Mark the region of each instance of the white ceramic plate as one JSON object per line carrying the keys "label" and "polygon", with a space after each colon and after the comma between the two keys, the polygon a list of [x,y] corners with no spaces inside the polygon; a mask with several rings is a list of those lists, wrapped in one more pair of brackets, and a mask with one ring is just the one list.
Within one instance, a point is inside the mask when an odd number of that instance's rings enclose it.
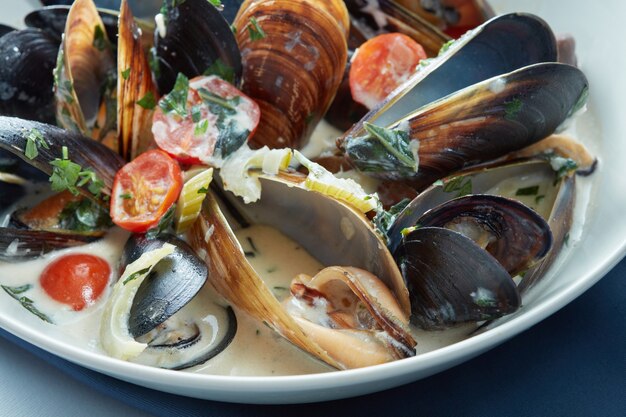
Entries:
{"label": "white ceramic plate", "polygon": [[[590,3],[586,0],[536,1],[492,0],[496,12],[526,11],[542,16],[557,33],[569,33],[575,35],[580,65],[590,81],[589,112],[577,126],[578,137],[598,156],[600,162],[596,174],[582,182],[584,192],[578,210],[576,236],[578,240],[567,255],[529,295],[521,311],[508,317],[492,330],[463,341],[410,359],[363,369],[314,375],[281,377],[231,377],[203,375],[150,368],[112,359],[74,346],[42,330],[42,326],[12,315],[4,303],[0,307],[0,326],[23,339],[70,361],[117,378],[151,388],[181,395],[225,401],[260,403],[310,402],[348,397],[379,391],[423,378],[465,361],[499,344],[535,324],[573,300],[597,281],[622,258],[626,249],[626,222],[622,219],[626,208],[626,181],[623,172],[626,153],[626,100],[626,80],[621,73],[626,66],[626,52],[617,40],[626,37],[621,20],[626,13],[626,4],[617,0]],[[0,0],[3,7],[2,23],[18,24],[31,3]]]}

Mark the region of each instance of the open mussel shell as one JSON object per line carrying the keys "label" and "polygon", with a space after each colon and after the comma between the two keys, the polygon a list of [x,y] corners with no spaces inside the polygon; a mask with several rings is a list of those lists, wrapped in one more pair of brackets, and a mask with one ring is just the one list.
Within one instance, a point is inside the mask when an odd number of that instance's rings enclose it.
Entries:
{"label": "open mussel shell", "polygon": [[422,45],[428,56],[435,56],[443,44],[451,39],[437,27],[423,17],[393,0],[379,0],[374,4],[358,0],[346,0],[345,2],[352,17],[353,25],[357,26],[369,38],[381,33],[399,32],[411,37]]}
{"label": "open mussel shell", "polygon": [[26,29],[8,33],[0,38],[0,59],[2,63],[0,67],[0,84],[1,88],[0,101],[0,114],[25,118],[53,124],[55,120],[54,95],[52,90],[53,82],[53,72],[59,47],[59,42],[42,31],[37,29]]}
{"label": "open mussel shell", "polygon": [[550,250],[541,262],[528,270],[523,276],[518,286],[521,295],[523,295],[545,275],[548,270],[553,264],[567,242],[570,230],[572,226],[573,222],[575,195],[575,176],[567,176],[560,181],[560,185],[553,205],[548,218],[548,223],[553,234],[554,238],[554,243]]}
{"label": "open mussel shell", "polygon": [[[368,114],[364,120],[383,126],[391,125],[420,107],[467,87],[493,77],[530,65],[543,62],[555,62],[557,57],[557,49],[554,35],[548,25],[538,17],[526,14],[508,14],[496,17],[470,32],[450,46],[446,52],[436,59],[418,70],[414,76],[392,93],[387,99]],[[346,136],[357,135],[364,128],[358,123]]]}
{"label": "open mussel shell", "polygon": [[118,153],[127,160],[131,160],[149,147],[153,139],[151,131],[151,126],[153,110],[137,104],[146,96],[157,97],[157,92],[152,77],[148,58],[141,41],[141,32],[134,20],[127,2],[123,0],[119,17],[119,35],[117,53],[118,72],[117,77],[117,113]]}
{"label": "open mussel shell", "polygon": [[[42,8],[31,12],[25,16],[24,21],[26,26],[41,29],[60,42],[65,29],[67,18],[70,8],[69,6],[59,5],[55,5]],[[117,32],[117,13],[109,10],[104,10],[100,9],[99,12],[104,25],[108,39],[115,39]]]}
{"label": "open mussel shell", "polygon": [[461,169],[497,158],[510,152],[521,149],[552,134],[586,95],[588,84],[585,75],[575,67],[554,63],[543,63],[522,68],[513,72],[486,80],[423,107],[390,127],[397,128],[402,123],[408,123],[408,137],[419,144],[418,154],[419,166],[418,170],[404,166],[391,155],[385,156],[385,151],[380,149],[381,145],[367,135],[348,139],[343,142],[343,146],[352,163],[360,170],[389,179],[407,178],[415,189],[421,190],[435,181]]}
{"label": "open mussel shell", "polygon": [[[117,172],[124,164],[124,160],[117,154],[101,144],[77,133],[68,131],[51,125],[17,118],[0,116],[0,148],[10,152],[48,175],[52,174],[53,167],[49,162],[61,158],[63,153],[62,148],[67,147],[70,160],[85,169],[92,169],[103,182],[101,193],[110,196],[113,184],[114,177]],[[25,152],[28,134],[34,130],[39,133],[44,139],[48,147],[38,145],[38,155],[32,159],[26,157]],[[89,192],[85,191],[86,196],[93,197]]]}
{"label": "open mussel shell", "polygon": [[99,236],[93,236],[77,233],[54,231],[56,232],[38,230],[18,229],[10,227],[0,227],[0,261],[9,262],[20,262],[37,258],[46,253],[57,250],[76,246],[80,246],[98,240]]}
{"label": "open mussel shell", "polygon": [[549,250],[536,265],[528,264],[529,269],[524,273],[519,285],[520,292],[524,293],[528,288],[542,277],[561,251],[572,223],[575,195],[575,176],[566,176],[559,179],[548,161],[540,159],[511,162],[504,165],[477,168],[444,180],[431,186],[410,202],[398,215],[389,229],[387,235],[389,248],[393,252],[401,243],[403,230],[420,223],[420,217],[432,209],[465,194],[485,194],[502,196],[508,199],[514,199],[529,207],[547,221],[552,235],[552,244]]}
{"label": "open mussel shell", "polygon": [[[396,309],[406,318],[409,312],[408,295],[394,261],[364,216],[344,204],[320,194],[305,190],[297,180],[270,177],[262,179],[263,195],[258,202],[248,206],[239,205],[245,217],[252,222],[272,226],[295,240],[313,256],[326,265],[351,265],[375,275],[383,281],[398,301]],[[325,328],[318,332],[300,324],[297,316],[292,316],[276,298],[247,260],[238,241],[212,193],[208,193],[201,215],[191,230],[191,244],[206,261],[211,275],[211,285],[235,307],[264,322],[298,347],[337,368],[344,368],[379,363],[380,355],[364,356],[358,364],[344,361],[346,349],[357,348],[348,344],[321,345],[317,342],[315,336],[326,338],[328,331],[336,331],[344,341],[353,337],[360,339],[358,330],[354,333]],[[377,338],[378,342],[384,344],[395,339],[387,348],[397,353],[401,349],[405,356],[414,350],[414,345],[408,345],[405,350],[392,346],[412,339],[405,331],[400,339],[388,332]],[[395,319],[386,308],[376,308],[376,303],[366,303],[386,319],[400,324],[403,319]],[[377,295],[363,294],[367,300]],[[345,274],[354,275],[348,268],[338,267],[346,269]]]}
{"label": "open mussel shell", "polygon": [[516,285],[508,273],[497,260],[467,237],[455,231],[436,227],[423,227],[414,230],[404,237],[403,241],[393,254],[402,272],[411,296],[411,322],[425,329],[437,329],[468,322],[475,322],[499,317],[516,311],[522,303]]}
{"label": "open mussel shell", "polygon": [[[247,0],[242,6],[234,23],[237,40],[242,51],[243,67],[243,92],[255,100],[261,109],[261,119],[255,135],[251,139],[251,144],[259,147],[266,145],[272,148],[301,148],[306,144],[314,128],[327,111],[343,77],[347,56],[348,13],[342,2],[280,0],[274,1]],[[263,34],[252,24],[256,21]]]}
{"label": "open mussel shell", "polygon": [[[97,124],[97,120],[103,99],[113,88],[104,88],[108,84],[112,84],[111,79],[115,77],[115,61],[110,46],[110,42],[104,29],[104,24],[92,0],[76,0],[68,12],[64,34],[55,75],[55,89],[57,121],[63,127],[90,135]],[[103,140],[103,133],[97,139]]]}
{"label": "open mussel shell", "polygon": [[500,263],[511,276],[515,276],[544,257],[551,247],[552,241],[552,235],[549,227],[545,220],[533,210],[514,200],[492,195],[469,195],[452,200],[428,211],[417,220],[418,227],[442,227],[457,231],[471,238],[476,242],[485,245],[485,249]]}
{"label": "open mussel shell", "polygon": [[219,11],[209,2],[205,0],[187,0],[173,6],[168,4],[167,12],[164,16],[165,22],[165,34],[156,29],[154,37],[156,60],[158,68],[154,72],[160,94],[165,94],[170,92],[179,73],[186,75],[190,79],[202,74],[219,60],[222,66],[232,69],[234,76],[234,84],[238,85],[242,74],[241,55],[231,28]]}
{"label": "open mussel shell", "polygon": [[173,244],[176,248],[172,254],[166,257],[154,266],[150,274],[139,288],[133,302],[128,322],[131,335],[138,337],[147,333],[171,317],[192,300],[200,290],[206,281],[208,276],[207,267],[187,243],[171,235],[160,236],[152,240],[143,235],[132,235],[125,245],[121,263],[123,267],[135,261],[145,252],[160,248],[166,243]]}

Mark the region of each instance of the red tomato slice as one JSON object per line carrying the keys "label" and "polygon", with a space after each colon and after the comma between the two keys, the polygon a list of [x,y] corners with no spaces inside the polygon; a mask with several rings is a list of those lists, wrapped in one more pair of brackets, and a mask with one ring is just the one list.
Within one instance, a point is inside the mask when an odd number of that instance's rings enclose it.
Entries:
{"label": "red tomato slice", "polygon": [[[217,147],[224,147],[224,140],[237,140],[235,137],[245,140],[253,135],[260,120],[260,108],[255,102],[229,83],[216,76],[199,76],[189,81],[185,118],[173,111],[165,113],[159,105],[153,116],[152,130],[157,146],[184,164],[195,164],[199,163],[210,164]],[[207,100],[207,92],[218,97],[217,101]],[[218,105],[219,101],[226,103],[226,107]],[[220,135],[225,138],[220,143]]]}
{"label": "red tomato slice", "polygon": [[159,221],[177,199],[183,184],[182,174],[178,163],[161,150],[152,150],[142,154],[119,170],[115,177],[111,198],[110,213],[113,222],[119,226],[132,232],[142,233],[158,225]]}
{"label": "red tomato slice", "polygon": [[359,47],[355,57],[352,61],[349,76],[350,87],[353,99],[371,109],[384,100],[394,89],[407,80],[410,75],[414,73],[419,61],[427,57],[423,47],[408,36],[398,33],[390,33],[377,36],[367,41]]}
{"label": "red tomato slice", "polygon": [[76,312],[93,304],[102,294],[108,283],[111,272],[110,264],[105,260],[99,257],[87,254],[71,254],[59,258],[45,268],[40,277],[40,283],[44,291],[52,298],[57,301],[72,307]]}

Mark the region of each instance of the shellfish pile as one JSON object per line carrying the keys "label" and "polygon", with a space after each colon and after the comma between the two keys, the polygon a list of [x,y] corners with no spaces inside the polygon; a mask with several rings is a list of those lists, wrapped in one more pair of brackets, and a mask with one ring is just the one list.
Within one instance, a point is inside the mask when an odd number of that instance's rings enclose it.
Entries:
{"label": "shellfish pile", "polygon": [[[588,80],[578,68],[558,62],[558,46],[550,27],[535,15],[513,14],[491,17],[487,9],[479,7],[480,24],[451,43],[448,33],[458,30],[448,12],[411,9],[402,1],[247,0],[243,1],[167,0],[142,16],[156,14],[155,23],[136,18],[125,0],[118,11],[99,9],[92,0],[77,0],[70,6],[47,6],[26,16],[27,29],[12,30],[0,37],[0,86],[0,147],[3,164],[0,202],[9,219],[0,231],[0,260],[20,262],[101,238],[114,223],[131,231],[119,275],[103,317],[102,344],[109,355],[175,369],[199,365],[226,349],[237,329],[236,313],[244,312],[267,325],[302,350],[338,369],[368,366],[416,355],[414,328],[434,330],[473,322],[473,328],[519,310],[525,294],[549,269],[565,243],[572,220],[576,171],[590,173],[595,162],[584,150],[553,134],[586,103]],[[389,31],[398,31],[422,43],[429,56],[393,92],[369,111],[353,100],[346,88],[349,60],[365,40]],[[233,231],[252,223],[270,225],[297,242],[326,267],[313,276],[302,274],[292,278],[288,297],[279,301],[246,257]],[[120,173],[139,161],[158,170],[154,154],[171,161],[180,186],[149,231],[117,221],[114,210],[140,210],[135,194],[119,193]],[[61,210],[40,220],[35,206],[15,210],[14,204],[25,192],[24,183],[49,180],[55,191],[65,191],[42,204],[59,203]],[[165,222],[175,200],[183,213],[199,165],[220,170],[220,179],[191,193],[203,204],[184,228],[177,213],[175,231]],[[199,320],[179,319],[189,302],[198,304],[209,286],[226,301],[213,307],[224,324],[210,329]],[[345,130],[332,149],[310,161],[300,154],[322,119]],[[331,176],[338,166],[375,179],[379,193],[358,198],[362,188]],[[168,190],[149,185],[145,206],[158,205]],[[86,229],[58,219],[67,215],[67,201],[80,209],[78,220]],[[78,165],[74,180],[59,185],[59,168]],[[504,192],[501,184],[522,178],[534,179]],[[242,122],[242,107],[255,120]],[[302,164],[288,165],[292,153]],[[250,198],[242,188],[260,191]],[[238,190],[247,204],[228,190]],[[142,182],[146,172],[131,180]]]}

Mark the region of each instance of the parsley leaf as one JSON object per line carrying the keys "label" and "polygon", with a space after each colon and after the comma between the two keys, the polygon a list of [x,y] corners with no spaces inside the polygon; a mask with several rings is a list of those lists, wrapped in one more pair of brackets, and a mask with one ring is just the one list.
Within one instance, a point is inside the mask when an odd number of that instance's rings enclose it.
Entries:
{"label": "parsley leaf", "polygon": [[387,238],[389,229],[394,222],[400,212],[406,208],[410,202],[410,201],[407,197],[396,204],[392,206],[389,210],[385,210],[380,203],[376,211],[376,214],[372,221],[375,227],[383,238]]}
{"label": "parsley leaf", "polygon": [[121,74],[124,80],[128,80],[128,79],[130,75],[131,68],[127,68],[127,69],[122,71]]}
{"label": "parsley leaf", "polygon": [[518,114],[521,110],[523,106],[523,104],[521,100],[517,98],[513,100],[505,103],[505,118],[509,120],[512,120],[516,118]]}
{"label": "parsley leaf", "polygon": [[147,273],[150,271],[151,266],[142,269],[132,274],[123,281],[123,285],[125,285],[130,282]]}
{"label": "parsley leaf", "polygon": [[82,187],[86,185],[89,191],[96,196],[100,195],[101,191],[105,184],[97,175],[93,169],[89,168],[84,170],[79,164],[72,162],[69,158],[67,146],[62,146],[62,159],[57,158],[49,163],[52,165],[52,173],[49,179],[53,191],[61,192],[67,190],[74,195],[79,195],[78,187]]}
{"label": "parsley leaf", "polygon": [[159,105],[164,113],[174,113],[181,117],[187,117],[187,100],[189,88],[189,80],[183,73],[178,73],[175,84],[171,92],[165,96],[159,101]]}
{"label": "parsley leaf", "polygon": [[145,235],[147,239],[153,239],[164,233],[171,227],[173,223],[176,206],[174,203],[165,214],[160,218],[158,225],[153,228],[148,230]]}
{"label": "parsley leaf", "polygon": [[535,184],[535,186],[526,187],[518,189],[515,194],[517,196],[530,196],[537,195],[539,190],[539,186]]}
{"label": "parsley leaf", "polygon": [[235,72],[233,68],[226,65],[219,57],[205,70],[204,75],[213,75],[217,76],[230,83],[233,84],[235,79]]}
{"label": "parsley leaf", "polygon": [[37,157],[39,153],[38,148],[41,147],[49,150],[49,146],[42,133],[37,128],[32,128],[29,132],[23,131],[22,135],[26,140],[26,144],[25,148],[24,153],[27,158],[32,160]]}
{"label": "parsley leaf", "polygon": [[394,156],[399,162],[417,172],[417,163],[414,155],[410,148],[410,140],[409,133],[403,130],[383,128],[366,122],[363,123],[364,128],[369,134],[380,142],[390,154]]}
{"label": "parsley leaf", "polygon": [[20,295],[31,289],[32,285],[28,284],[21,286],[17,287],[13,287],[1,285],[2,289],[13,298],[19,302],[24,308],[42,320],[51,324],[54,324],[50,318],[35,307],[33,302],[30,298]]}
{"label": "parsley leaf", "polygon": [[97,49],[100,51],[104,51],[108,46],[108,42],[106,38],[105,33],[101,25],[96,25],[94,29],[94,35],[92,45]]}
{"label": "parsley leaf", "polygon": [[107,211],[100,207],[97,203],[85,198],[79,201],[69,202],[59,215],[59,227],[64,230],[69,230],[86,232],[103,229],[112,225],[112,223]]}
{"label": "parsley leaf", "polygon": [[209,124],[207,119],[206,119],[196,124],[196,125],[194,129],[194,136],[198,137],[203,135],[207,132]]}
{"label": "parsley leaf", "polygon": [[458,176],[445,181],[444,182],[443,191],[449,193],[457,192],[456,197],[464,196],[472,193],[472,179],[469,177]]}
{"label": "parsley leaf", "polygon": [[135,103],[146,109],[151,110],[155,108],[156,104],[156,100],[152,91],[148,91],[141,99]]}
{"label": "parsley leaf", "polygon": [[247,25],[250,38],[251,41],[257,41],[262,39],[266,37],[266,35],[262,28],[260,26],[258,22],[255,17],[251,17],[248,26]]}

